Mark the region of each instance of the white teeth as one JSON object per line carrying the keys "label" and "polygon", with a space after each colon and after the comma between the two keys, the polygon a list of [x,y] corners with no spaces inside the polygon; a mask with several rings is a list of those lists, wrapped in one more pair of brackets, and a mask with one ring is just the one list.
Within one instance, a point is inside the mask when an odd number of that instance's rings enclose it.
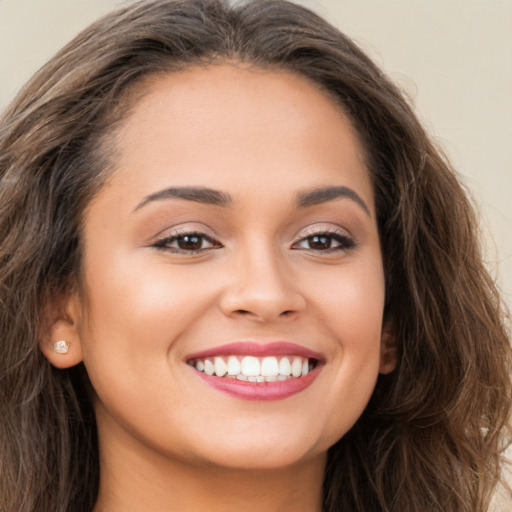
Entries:
{"label": "white teeth", "polygon": [[235,376],[241,373],[241,366],[239,361],[237,357],[231,355],[228,359],[227,367],[228,375],[233,375]]}
{"label": "white teeth", "polygon": [[210,360],[206,359],[205,362],[205,367],[204,372],[208,375],[213,375],[213,374],[215,371],[214,365]]}
{"label": "white teeth", "polygon": [[286,357],[285,357],[280,360],[279,365],[279,375],[284,376],[289,376],[291,373],[291,367],[290,360]]}
{"label": "white teeth", "polygon": [[224,360],[220,357],[215,357],[214,360],[214,364],[215,372],[216,376],[221,377],[223,377],[227,372],[227,365]]}
{"label": "white teeth", "polygon": [[295,357],[293,361],[291,367],[291,373],[293,377],[300,377],[302,372],[302,359],[298,357]]}
{"label": "white teeth", "polygon": [[251,356],[247,356],[242,359],[241,364],[241,373],[248,377],[255,377],[260,375],[260,364],[259,360],[255,357]]}
{"label": "white teeth", "polygon": [[245,356],[244,357],[232,355],[226,358],[222,356],[216,356],[212,358],[199,359],[188,362],[198,370],[210,376],[214,375],[220,378],[227,378],[260,383],[282,381],[307,375],[314,367],[314,363],[303,357],[295,356],[267,356],[263,357]]}
{"label": "white teeth", "polygon": [[261,375],[265,377],[273,377],[279,375],[279,367],[278,362],[276,357],[265,357],[262,362],[261,367]]}

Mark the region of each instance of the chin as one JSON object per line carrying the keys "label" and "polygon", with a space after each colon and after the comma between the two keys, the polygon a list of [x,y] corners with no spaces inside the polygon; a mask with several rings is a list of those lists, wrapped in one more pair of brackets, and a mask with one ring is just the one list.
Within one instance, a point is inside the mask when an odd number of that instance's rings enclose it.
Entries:
{"label": "chin", "polygon": [[304,436],[290,439],[289,434],[285,437],[271,436],[265,436],[265,430],[262,426],[262,436],[255,438],[253,434],[249,439],[227,439],[223,442],[219,440],[214,442],[210,439],[201,457],[204,461],[210,461],[206,464],[228,469],[251,470],[259,471],[283,469],[302,464],[307,461],[318,457],[326,453],[331,443],[312,443]]}

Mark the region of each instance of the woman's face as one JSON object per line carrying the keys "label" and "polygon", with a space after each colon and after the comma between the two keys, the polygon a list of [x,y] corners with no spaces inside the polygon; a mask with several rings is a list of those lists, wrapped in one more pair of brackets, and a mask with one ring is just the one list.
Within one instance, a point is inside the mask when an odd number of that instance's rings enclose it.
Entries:
{"label": "woman's face", "polygon": [[76,337],[70,341],[78,345],[97,396],[95,402],[100,438],[130,446],[137,453],[151,453],[192,464],[209,464],[232,467],[277,468],[320,456],[348,431],[361,414],[371,396],[379,370],[388,372],[392,367],[381,359],[384,280],[372,187],[361,146],[347,118],[333,100],[308,81],[291,73],[250,69],[225,64],[176,73],[154,79],[116,135],[116,171],[84,213],[84,265],[82,297],[74,300]]}

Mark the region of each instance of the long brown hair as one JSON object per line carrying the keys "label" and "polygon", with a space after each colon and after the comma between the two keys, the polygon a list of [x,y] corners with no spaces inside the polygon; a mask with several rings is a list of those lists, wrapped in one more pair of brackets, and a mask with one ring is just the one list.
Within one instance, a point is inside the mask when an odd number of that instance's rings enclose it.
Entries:
{"label": "long brown hair", "polygon": [[133,3],[97,21],[55,56],[22,90],[0,120],[0,511],[5,512],[91,512],[97,495],[99,476],[97,437],[94,415],[88,396],[86,371],[82,365],[68,370],[55,370],[42,355],[37,344],[44,333],[45,305],[78,284],[80,277],[82,212],[102,184],[116,156],[110,136],[134,100],[128,92],[146,76],[229,59],[264,68],[288,69],[314,81],[342,105],[362,139],[374,186],[387,285],[386,316],[395,329],[399,364],[393,373],[380,377],[368,407],[351,431],[329,450],[324,487],[325,512],[485,512],[500,471],[500,456],[509,418],[511,354],[500,297],[483,265],[473,209],[446,158],[433,145],[400,92],[352,41],[307,9],[282,0],[247,1],[234,6],[223,0],[158,0]]}

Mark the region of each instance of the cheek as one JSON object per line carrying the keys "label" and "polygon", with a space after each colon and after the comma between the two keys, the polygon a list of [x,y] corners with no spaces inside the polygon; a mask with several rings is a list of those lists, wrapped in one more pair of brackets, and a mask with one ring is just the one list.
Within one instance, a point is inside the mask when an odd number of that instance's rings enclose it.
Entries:
{"label": "cheek", "polygon": [[194,274],[185,266],[172,266],[162,262],[147,261],[148,259],[132,257],[117,259],[113,265],[91,261],[90,268],[95,269],[86,275],[89,301],[88,302],[89,316],[95,315],[93,324],[105,327],[119,328],[125,325],[138,325],[138,329],[151,331],[157,329],[163,320],[167,330],[174,322],[177,326],[183,317],[192,314],[205,302],[210,300],[215,283],[207,279],[208,269],[200,273],[195,270]]}
{"label": "cheek", "polygon": [[[380,266],[371,265],[351,269],[339,290],[332,290],[333,294],[337,293],[337,299],[329,311],[330,324],[340,346],[343,364],[340,370],[340,377],[346,382],[340,386],[367,394],[372,391],[378,372],[380,359],[384,300],[384,283]],[[371,386],[370,391],[367,384]]]}
{"label": "cheek", "polygon": [[[81,333],[84,363],[101,405],[99,411],[113,417],[126,428],[139,424],[138,414],[153,418],[171,415],[169,404],[174,402],[178,396],[187,396],[186,390],[180,388],[182,380],[178,368],[182,335],[192,330],[209,308],[215,295],[216,282],[197,272],[192,276],[185,266],[173,267],[160,262],[152,265],[144,264],[135,258],[117,258],[115,266],[103,261],[93,261],[91,255],[90,268],[95,270],[86,274],[88,297]],[[159,393],[158,390],[173,390],[170,394]],[[155,439],[162,434],[154,430]],[[167,417],[166,425],[173,420]]]}
{"label": "cheek", "polygon": [[164,263],[150,264],[136,258],[113,258],[115,265],[94,258],[92,254],[89,267],[95,271],[86,273],[87,293],[88,300],[81,332],[84,360],[93,381],[96,373],[112,373],[112,368],[118,368],[136,375],[161,367],[163,372],[167,370],[170,355],[176,356],[176,352],[170,349],[183,332],[188,329],[207,311],[214,299],[216,283],[196,271],[192,276],[185,266],[173,267]]}
{"label": "cheek", "polygon": [[373,392],[379,371],[384,301],[384,281],[380,260],[363,265],[348,265],[339,269],[337,277],[316,275],[315,289],[310,282],[308,287],[316,290],[314,303],[321,328],[333,341],[327,350],[333,364],[325,368],[329,383],[329,407],[325,408],[324,420],[328,440],[327,445],[333,444],[349,430],[364,410]]}
{"label": "cheek", "polygon": [[304,288],[308,289],[317,313],[321,317],[321,321],[330,329],[341,345],[354,348],[355,352],[373,348],[380,343],[385,294],[383,272],[381,263],[379,258],[374,257],[354,264],[349,263],[341,266],[335,270],[327,269],[321,273],[311,274],[304,283]]}

